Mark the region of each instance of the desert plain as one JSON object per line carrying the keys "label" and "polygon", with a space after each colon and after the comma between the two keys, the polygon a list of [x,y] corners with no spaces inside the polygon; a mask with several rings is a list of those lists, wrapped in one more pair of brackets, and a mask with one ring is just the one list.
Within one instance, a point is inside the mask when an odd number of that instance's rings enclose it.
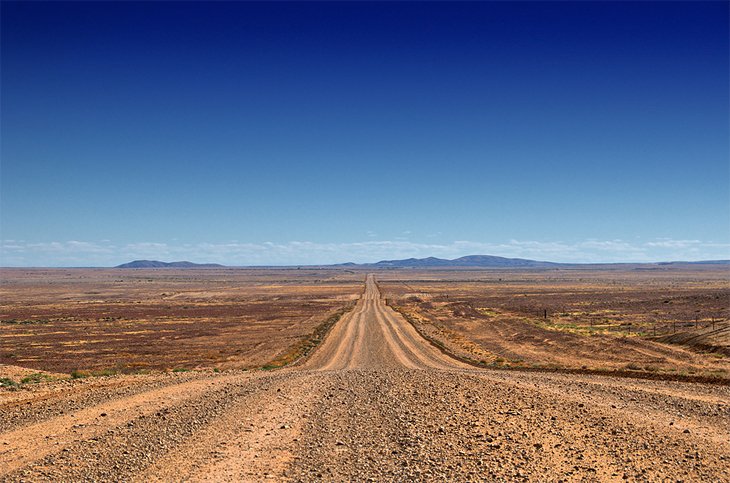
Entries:
{"label": "desert plain", "polygon": [[730,481],[730,275],[727,265],[674,265],[543,269],[356,269],[334,267],[275,269],[4,269],[0,270],[0,481],[595,481]]}

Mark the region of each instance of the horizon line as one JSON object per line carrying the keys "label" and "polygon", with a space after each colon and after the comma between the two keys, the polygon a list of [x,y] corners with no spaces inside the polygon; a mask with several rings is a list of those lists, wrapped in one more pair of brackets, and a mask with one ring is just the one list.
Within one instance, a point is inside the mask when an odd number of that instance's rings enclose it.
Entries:
{"label": "horizon line", "polygon": [[[536,260],[513,257],[505,257],[490,255],[468,255],[464,257],[483,256],[499,258],[507,260],[522,260],[530,262],[547,264],[551,266],[495,266],[461,265],[419,266],[400,266],[378,265],[387,262],[399,262],[411,260],[421,260],[434,259],[446,261],[453,261],[463,257],[448,259],[435,257],[396,259],[362,263],[348,262],[313,264],[309,263],[297,264],[269,264],[231,265],[209,262],[192,262],[188,260],[177,260],[166,262],[161,260],[145,259],[134,260],[116,265],[14,265],[7,266],[0,265],[0,269],[131,269],[135,270],[154,269],[213,269],[290,268],[354,268],[391,269],[432,269],[436,268],[455,269],[475,268],[484,269],[542,269],[596,266],[635,265],[668,265],[672,264],[713,265],[730,265],[730,259],[663,260],[636,262],[628,261],[580,262],[555,262],[544,260]],[[134,262],[179,263],[190,263],[194,266],[182,267],[123,267]]]}

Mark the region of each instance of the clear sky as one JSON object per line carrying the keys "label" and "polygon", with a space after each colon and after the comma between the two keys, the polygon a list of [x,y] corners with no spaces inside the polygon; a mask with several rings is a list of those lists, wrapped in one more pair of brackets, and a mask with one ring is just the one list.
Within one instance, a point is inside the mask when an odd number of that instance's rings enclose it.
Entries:
{"label": "clear sky", "polygon": [[111,265],[137,258],[242,264],[295,264],[364,261],[415,256],[458,256],[477,253],[565,261],[632,261],[730,258],[729,11],[728,2],[264,3],[3,2],[1,8],[2,64],[1,265]]}

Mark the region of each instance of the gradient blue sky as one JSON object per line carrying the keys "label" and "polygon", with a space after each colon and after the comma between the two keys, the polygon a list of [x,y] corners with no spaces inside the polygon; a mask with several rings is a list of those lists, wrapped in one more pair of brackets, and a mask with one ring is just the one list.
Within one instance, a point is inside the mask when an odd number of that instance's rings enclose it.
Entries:
{"label": "gradient blue sky", "polygon": [[295,264],[364,261],[411,256],[457,256],[480,253],[564,261],[629,261],[730,258],[729,33],[728,2],[350,3],[24,3],[2,2],[2,136],[1,193],[2,265],[112,265],[134,258],[186,259],[237,264]]}

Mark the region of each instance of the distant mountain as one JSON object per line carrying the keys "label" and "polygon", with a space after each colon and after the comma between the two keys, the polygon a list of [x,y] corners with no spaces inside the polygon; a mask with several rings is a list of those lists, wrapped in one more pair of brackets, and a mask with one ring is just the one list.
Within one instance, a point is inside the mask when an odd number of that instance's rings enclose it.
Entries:
{"label": "distant mountain", "polygon": [[551,267],[563,265],[558,263],[517,258],[506,258],[497,256],[483,255],[471,255],[458,258],[452,261],[457,265],[462,266],[498,267]]}
{"label": "distant mountain", "polygon": [[199,264],[187,261],[168,262],[164,262],[153,260],[136,260],[131,262],[119,265],[114,268],[208,268],[223,267],[223,265],[217,264]]}
{"label": "distant mountain", "polygon": [[366,264],[364,265],[375,267],[427,267],[450,266],[451,260],[442,259],[433,257],[419,259],[413,258],[398,260],[384,260],[374,263]]}
{"label": "distant mountain", "polygon": [[[546,268],[604,266],[611,266],[615,265],[627,267],[631,266],[640,267],[634,269],[657,269],[665,265],[730,265],[730,260],[719,260],[688,262],[675,262],[607,264],[595,263],[591,264],[581,263],[559,263],[517,258],[509,258],[487,255],[471,255],[453,259],[443,259],[434,257],[420,258],[411,258],[399,260],[384,260],[374,263],[357,264],[352,262],[330,265],[322,265],[319,267],[361,268],[414,268],[453,267],[504,268]],[[114,268],[220,268],[226,266],[218,264],[199,264],[187,261],[167,262],[152,260],[138,260],[120,265]]]}
{"label": "distant mountain", "polygon": [[480,267],[499,268],[503,267],[508,268],[518,267],[537,268],[558,267],[564,264],[516,258],[506,258],[497,256],[483,255],[471,255],[450,260],[432,257],[424,258],[420,259],[412,258],[401,260],[385,260],[370,264],[364,264],[363,266],[378,268],[384,268],[389,267],[398,268],[415,267],[413,268],[444,267]]}

